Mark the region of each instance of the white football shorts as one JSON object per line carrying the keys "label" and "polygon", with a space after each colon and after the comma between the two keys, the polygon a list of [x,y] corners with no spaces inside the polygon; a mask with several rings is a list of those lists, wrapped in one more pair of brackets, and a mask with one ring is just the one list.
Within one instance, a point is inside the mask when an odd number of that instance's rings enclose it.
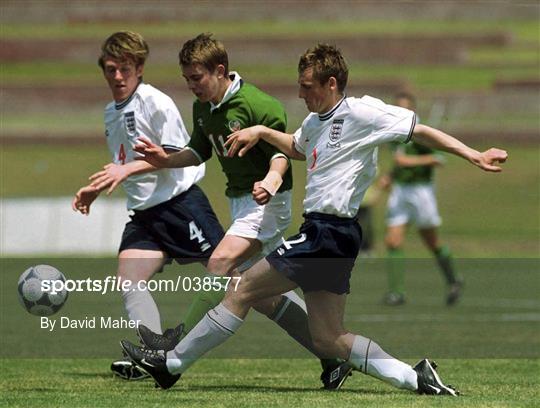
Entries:
{"label": "white football shorts", "polygon": [[419,229],[436,227],[440,226],[442,221],[438,211],[433,183],[426,183],[404,184],[394,183],[389,197],[387,206],[386,221],[387,226],[396,226],[408,224],[415,224]]}
{"label": "white football shorts", "polygon": [[265,205],[259,205],[255,202],[250,194],[239,197],[229,198],[231,214],[232,224],[225,234],[248,238],[254,238],[258,240],[262,243],[262,251],[252,259],[248,261],[249,265],[244,264],[238,269],[244,270],[269,253],[281,244],[283,235],[291,221],[291,190],[278,193]]}

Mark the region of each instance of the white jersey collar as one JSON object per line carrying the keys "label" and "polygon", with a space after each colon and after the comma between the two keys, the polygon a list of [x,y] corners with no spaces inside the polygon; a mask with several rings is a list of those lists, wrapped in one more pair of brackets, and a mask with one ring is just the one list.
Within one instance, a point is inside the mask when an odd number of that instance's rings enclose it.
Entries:
{"label": "white jersey collar", "polygon": [[225,103],[233,97],[235,93],[236,93],[240,90],[242,83],[242,79],[238,73],[234,71],[229,72],[229,78],[231,79],[231,83],[228,87],[222,99],[217,105],[213,104],[210,100],[210,111],[212,112],[216,109],[218,109],[221,105]]}
{"label": "white jersey collar", "polygon": [[133,97],[137,91],[140,85],[143,84],[142,79],[138,84],[136,88],[133,92],[129,97],[122,101],[117,103],[115,101],[115,108],[116,110],[120,110],[126,106],[130,103]]}
{"label": "white jersey collar", "polygon": [[323,114],[319,114],[319,120],[324,121],[325,121],[331,118],[342,103],[346,97],[346,95],[344,95],[336,104],[334,107],[327,112]]}

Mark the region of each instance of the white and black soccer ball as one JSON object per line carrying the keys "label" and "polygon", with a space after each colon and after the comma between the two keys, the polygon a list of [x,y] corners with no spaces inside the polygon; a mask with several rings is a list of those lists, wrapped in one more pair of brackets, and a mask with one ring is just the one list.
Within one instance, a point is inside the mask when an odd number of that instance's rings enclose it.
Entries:
{"label": "white and black soccer ball", "polygon": [[60,271],[53,267],[48,265],[36,265],[25,270],[20,277],[18,283],[18,291],[19,299],[24,308],[31,314],[39,316],[49,316],[54,314],[59,311],[67,300],[68,294],[65,288],[62,284],[62,290],[55,293],[52,284],[48,285],[51,289],[47,291],[42,291],[42,282],[46,280],[51,281],[61,281],[65,283],[65,277]]}

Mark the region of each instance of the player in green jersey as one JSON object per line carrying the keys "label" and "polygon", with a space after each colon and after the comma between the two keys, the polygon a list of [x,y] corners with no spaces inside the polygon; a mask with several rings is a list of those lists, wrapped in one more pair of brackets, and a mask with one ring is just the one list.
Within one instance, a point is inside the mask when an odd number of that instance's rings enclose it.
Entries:
{"label": "player in green jersey", "polygon": [[[449,306],[455,304],[461,294],[463,281],[456,276],[453,265],[450,250],[440,242],[437,230],[441,223],[434,191],[433,178],[434,168],[443,164],[443,157],[431,148],[413,142],[405,145],[401,145],[395,149],[394,158],[395,165],[391,174],[393,188],[388,200],[386,220],[387,227],[385,241],[388,252],[388,273],[389,291],[384,298],[384,302],[389,305],[400,305],[405,303],[404,286],[404,267],[402,247],[407,225],[411,223],[415,224],[422,239],[429,250],[434,254],[448,286],[446,301]],[[415,97],[408,92],[401,92],[396,95],[395,104],[411,110],[415,110]]]}
{"label": "player in green jersey", "polygon": [[[286,131],[286,115],[282,105],[274,98],[266,94],[251,84],[245,83],[237,72],[229,71],[227,54],[223,45],[208,34],[201,34],[195,38],[186,42],[180,52],[179,59],[181,70],[189,88],[197,98],[193,106],[193,130],[190,143],[181,151],[169,154],[161,147],[144,138],[140,138],[141,144],[135,147],[136,151],[144,155],[143,159],[159,168],[184,167],[198,165],[216,155],[227,178],[226,195],[230,202],[232,224],[210,258],[207,267],[211,274],[221,276],[231,275],[234,271],[243,271],[277,247],[281,242],[284,231],[290,224],[292,176],[288,157],[275,147],[265,142],[259,144],[243,157],[229,157],[225,143],[230,133],[256,125],[263,125],[281,132]],[[255,309],[272,319],[298,342],[311,351],[315,350],[309,333],[305,303],[293,290],[282,295],[259,301]],[[219,304],[224,296],[224,292],[199,292],[196,300],[190,307],[184,321],[183,333],[189,332],[210,309]],[[338,389],[350,372],[341,367],[335,375],[328,374],[341,365],[335,360],[322,360],[325,377],[333,380],[325,383],[327,389]],[[140,326],[138,331],[142,341],[149,346],[161,349],[173,348],[179,342],[178,338],[165,339],[150,332]]]}

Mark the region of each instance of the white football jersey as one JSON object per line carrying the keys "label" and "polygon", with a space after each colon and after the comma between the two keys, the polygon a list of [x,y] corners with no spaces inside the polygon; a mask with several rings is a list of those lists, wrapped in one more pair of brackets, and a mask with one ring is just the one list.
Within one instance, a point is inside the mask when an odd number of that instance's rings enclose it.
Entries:
{"label": "white football jersey", "polygon": [[295,149],[306,156],[307,170],[306,196],[304,200],[304,213],[318,212],[349,218],[355,217],[366,190],[375,178],[377,170],[377,146],[383,143],[395,141],[406,142],[411,138],[415,123],[415,114],[410,110],[387,104],[380,100],[369,96],[360,98],[350,97],[344,98],[330,111],[322,115],[315,113],[309,114],[300,128],[294,134]]}
{"label": "white football jersey", "polygon": [[[179,112],[172,99],[157,89],[147,84],[141,83],[129,99],[120,103],[110,102],[105,109],[105,133],[109,149],[112,155],[112,161],[117,164],[124,164],[134,160],[137,153],[133,151],[133,147],[137,142],[137,137],[146,136],[153,142],[164,147],[181,150],[190,140]],[[127,204],[128,209],[140,210],[152,207],[168,200],[187,190],[204,176],[205,166],[201,165],[179,169],[163,169],[128,177],[122,184],[128,197]]]}

